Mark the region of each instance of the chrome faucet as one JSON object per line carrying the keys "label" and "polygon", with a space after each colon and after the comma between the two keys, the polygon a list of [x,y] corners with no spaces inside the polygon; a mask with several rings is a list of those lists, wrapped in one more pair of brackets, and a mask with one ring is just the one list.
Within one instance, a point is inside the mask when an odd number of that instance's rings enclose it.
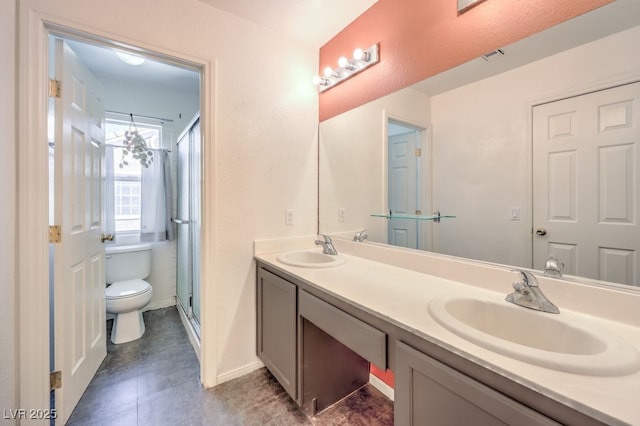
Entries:
{"label": "chrome faucet", "polygon": [[324,241],[316,240],[315,239],[315,244],[317,245],[321,245],[323,248],[323,253],[331,255],[337,255],[338,253],[333,244],[331,237],[325,234],[320,234],[320,236],[322,236]]}
{"label": "chrome faucet", "polygon": [[544,275],[553,277],[562,278],[562,271],[565,265],[561,261],[551,254],[546,261],[545,266]]}
{"label": "chrome faucet", "polygon": [[506,300],[517,305],[532,309],[550,313],[554,313],[558,314],[560,311],[554,304],[550,302],[542,292],[534,275],[529,272],[515,269],[511,271],[520,274],[521,281],[514,282],[513,284],[514,292],[507,295]]}
{"label": "chrome faucet", "polygon": [[362,231],[356,232],[353,238],[353,241],[360,242],[362,242],[369,237],[368,236],[366,229],[363,229]]}

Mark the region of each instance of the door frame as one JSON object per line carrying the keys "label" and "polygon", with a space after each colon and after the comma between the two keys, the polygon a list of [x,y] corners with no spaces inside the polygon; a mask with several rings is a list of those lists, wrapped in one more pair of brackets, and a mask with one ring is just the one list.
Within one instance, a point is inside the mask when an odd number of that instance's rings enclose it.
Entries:
{"label": "door frame", "polygon": [[[17,209],[16,254],[18,310],[17,315],[18,344],[16,349],[18,362],[17,380],[19,388],[16,404],[29,409],[48,409],[50,405],[49,389],[50,319],[49,276],[50,272],[48,232],[49,216],[47,124],[49,46],[48,37],[50,33],[132,49],[146,55],[197,68],[201,72],[200,94],[200,108],[202,120],[201,150],[202,154],[203,187],[214,188],[214,169],[204,164],[214,165],[215,147],[213,136],[213,95],[215,62],[210,59],[182,54],[165,47],[130,39],[123,35],[114,36],[105,28],[84,28],[78,23],[43,14],[26,4],[18,10],[18,40],[17,161],[18,181],[16,201]],[[215,385],[217,380],[216,343],[216,328],[214,312],[204,310],[202,319],[201,354],[201,382],[207,387]],[[202,238],[200,250],[203,258],[211,257],[214,248],[215,234],[213,203],[214,191],[203,192],[201,187],[202,211]],[[215,287],[210,285],[202,287],[202,302],[208,306],[215,299]],[[202,261],[200,272],[203,282],[214,282],[212,266]]]}
{"label": "door frame", "polygon": [[[431,125],[414,119],[409,119],[386,109],[383,109],[382,142],[382,176],[381,189],[383,187],[381,203],[383,210],[388,208],[389,204],[389,199],[388,176],[389,171],[388,144],[388,123],[391,121],[403,126],[414,129],[418,134],[418,141],[422,151],[422,155],[419,160],[417,172],[421,178],[419,195],[421,207],[423,214],[431,214],[433,187],[432,160]],[[432,221],[423,221],[420,225],[420,231],[418,235],[418,245],[421,250],[432,251]],[[385,230],[384,235],[388,237],[388,232],[385,225]]]}

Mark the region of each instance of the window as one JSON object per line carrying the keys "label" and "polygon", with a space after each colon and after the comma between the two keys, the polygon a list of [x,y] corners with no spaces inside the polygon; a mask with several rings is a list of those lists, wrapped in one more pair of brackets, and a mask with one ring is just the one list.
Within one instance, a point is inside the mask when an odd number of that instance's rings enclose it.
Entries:
{"label": "window", "polygon": [[[141,164],[130,160],[128,165],[120,167],[122,152],[122,144],[125,132],[132,128],[129,122],[120,121],[107,119],[106,124],[106,144],[113,146],[114,181],[115,225],[116,234],[139,234],[141,227],[140,221],[141,207]],[[160,148],[161,127],[145,124],[136,123],[136,128],[151,148]]]}

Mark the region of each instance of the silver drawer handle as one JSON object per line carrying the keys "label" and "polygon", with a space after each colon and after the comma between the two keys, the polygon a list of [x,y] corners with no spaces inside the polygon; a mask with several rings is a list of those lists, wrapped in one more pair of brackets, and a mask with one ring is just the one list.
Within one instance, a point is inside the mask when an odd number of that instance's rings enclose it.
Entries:
{"label": "silver drawer handle", "polygon": [[172,221],[177,224],[189,224],[189,220],[177,219],[173,218]]}

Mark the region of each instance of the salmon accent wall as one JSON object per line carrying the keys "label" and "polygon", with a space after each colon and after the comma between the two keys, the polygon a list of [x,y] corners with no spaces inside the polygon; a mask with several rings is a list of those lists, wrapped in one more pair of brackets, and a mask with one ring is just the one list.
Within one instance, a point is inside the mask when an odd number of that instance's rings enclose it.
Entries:
{"label": "salmon accent wall", "polygon": [[373,364],[370,364],[370,373],[377,377],[381,380],[391,388],[394,388],[394,373],[390,370],[383,370]]}
{"label": "salmon accent wall", "polygon": [[329,66],[336,68],[339,56],[350,57],[355,47],[365,48],[375,43],[380,43],[380,62],[362,73],[319,95],[319,120],[323,121],[341,113],[478,57],[484,54],[609,3],[614,0],[487,0],[458,15],[456,0],[380,0],[320,49],[319,61],[320,71]]}

